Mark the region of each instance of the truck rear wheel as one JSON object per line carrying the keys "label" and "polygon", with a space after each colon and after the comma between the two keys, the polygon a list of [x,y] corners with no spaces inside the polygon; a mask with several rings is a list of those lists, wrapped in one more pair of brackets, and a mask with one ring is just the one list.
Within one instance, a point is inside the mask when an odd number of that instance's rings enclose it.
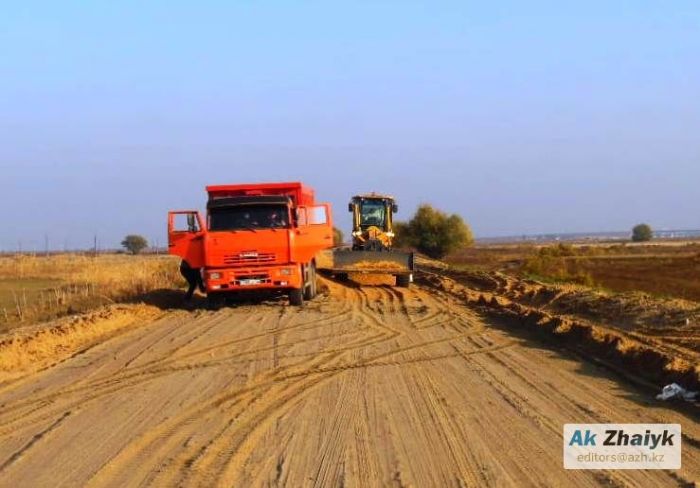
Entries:
{"label": "truck rear wheel", "polygon": [[294,289],[290,290],[288,294],[289,300],[290,305],[295,306],[302,306],[304,302],[304,292],[302,287],[298,289]]}
{"label": "truck rear wheel", "polygon": [[397,275],[396,278],[396,285],[397,287],[408,288],[410,285],[410,275]]}

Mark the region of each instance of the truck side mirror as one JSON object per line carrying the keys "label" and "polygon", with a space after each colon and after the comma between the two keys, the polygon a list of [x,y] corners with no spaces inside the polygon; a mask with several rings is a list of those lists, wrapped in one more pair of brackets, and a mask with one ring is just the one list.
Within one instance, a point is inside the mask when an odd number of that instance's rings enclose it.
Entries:
{"label": "truck side mirror", "polygon": [[398,211],[398,206],[395,202],[393,205],[392,203],[392,213],[397,213]]}
{"label": "truck side mirror", "polygon": [[354,207],[352,203],[349,203],[348,206],[348,211],[352,213],[354,209],[353,207]]}
{"label": "truck side mirror", "polygon": [[188,231],[191,232],[195,232],[197,231],[197,227],[194,214],[190,213],[191,214],[187,214],[187,223]]}

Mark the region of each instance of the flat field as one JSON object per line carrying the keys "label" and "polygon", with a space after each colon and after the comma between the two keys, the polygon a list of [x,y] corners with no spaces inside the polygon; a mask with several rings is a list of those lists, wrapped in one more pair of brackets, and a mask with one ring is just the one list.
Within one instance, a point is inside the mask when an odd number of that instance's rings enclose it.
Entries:
{"label": "flat field", "polygon": [[509,274],[544,280],[583,284],[616,292],[640,291],[659,297],[673,298],[700,301],[700,243],[696,241],[681,242],[661,241],[657,243],[637,244],[604,243],[598,244],[585,243],[536,245],[532,244],[479,246],[459,252],[449,258],[448,262],[456,268],[489,271],[502,271]]}

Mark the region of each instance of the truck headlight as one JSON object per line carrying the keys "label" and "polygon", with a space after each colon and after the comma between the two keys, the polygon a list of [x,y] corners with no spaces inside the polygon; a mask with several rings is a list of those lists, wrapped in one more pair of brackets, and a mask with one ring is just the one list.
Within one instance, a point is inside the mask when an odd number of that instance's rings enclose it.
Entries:
{"label": "truck headlight", "polygon": [[209,278],[215,280],[221,279],[221,273],[217,272],[211,272],[213,273],[209,273]]}
{"label": "truck headlight", "polygon": [[291,275],[292,273],[292,269],[288,268],[284,268],[279,271],[280,275]]}

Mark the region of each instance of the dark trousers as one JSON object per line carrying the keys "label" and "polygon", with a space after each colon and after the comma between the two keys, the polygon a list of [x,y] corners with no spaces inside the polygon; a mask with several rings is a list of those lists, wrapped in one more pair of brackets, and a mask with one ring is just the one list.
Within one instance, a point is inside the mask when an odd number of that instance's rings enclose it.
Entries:
{"label": "dark trousers", "polygon": [[180,267],[180,272],[187,282],[189,286],[186,295],[186,299],[188,300],[192,298],[194,292],[197,287],[203,292],[205,291],[204,285],[202,279],[200,269],[196,268],[191,268],[186,261],[182,261]]}

